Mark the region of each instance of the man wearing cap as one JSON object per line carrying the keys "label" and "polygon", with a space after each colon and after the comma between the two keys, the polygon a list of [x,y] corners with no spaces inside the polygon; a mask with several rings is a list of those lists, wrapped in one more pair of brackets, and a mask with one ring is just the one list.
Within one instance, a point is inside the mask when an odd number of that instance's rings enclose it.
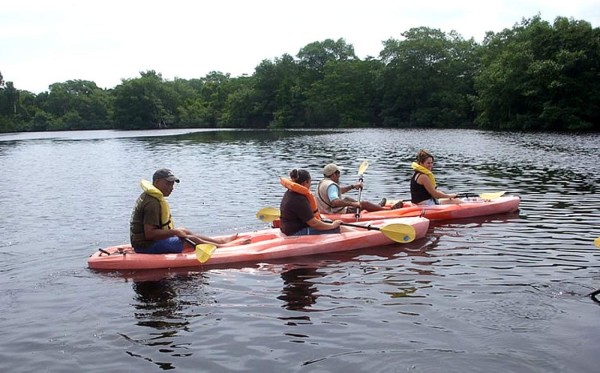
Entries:
{"label": "man wearing cap", "polygon": [[168,169],[159,169],[153,175],[152,185],[143,179],[142,184],[143,191],[137,200],[130,221],[130,242],[136,252],[152,254],[167,253],[179,253],[183,251],[183,246],[186,238],[190,239],[196,243],[204,243],[220,245],[233,241],[237,238],[237,234],[221,239],[212,238],[196,234],[183,227],[175,228],[170,213],[170,208],[166,199],[172,192],[175,184],[181,181]]}
{"label": "man wearing cap", "polygon": [[351,190],[363,188],[363,183],[359,182],[355,184],[344,186],[339,186],[340,176],[340,168],[335,164],[331,163],[326,165],[323,171],[324,179],[320,181],[317,187],[316,197],[318,206],[320,212],[326,214],[331,214],[354,213],[358,207],[360,210],[375,211],[384,210],[385,198],[380,205],[365,201],[357,201],[349,197],[341,197]]}

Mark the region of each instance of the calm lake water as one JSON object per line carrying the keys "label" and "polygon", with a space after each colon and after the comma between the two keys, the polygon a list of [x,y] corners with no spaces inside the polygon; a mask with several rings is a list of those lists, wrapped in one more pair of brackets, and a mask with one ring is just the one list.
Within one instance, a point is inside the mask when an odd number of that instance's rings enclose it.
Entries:
{"label": "calm lake water", "polygon": [[[166,370],[228,372],[596,372],[600,363],[600,305],[586,295],[600,287],[600,252],[592,243],[599,234],[600,135],[493,133],[468,130],[255,131],[168,131],[152,132],[105,131],[0,135],[0,223],[3,228],[0,243],[0,372],[145,372]],[[140,191],[139,182],[161,167],[170,167],[181,179],[170,199],[175,223],[211,235],[256,230],[266,226],[254,217],[259,208],[278,205],[284,190],[277,181],[293,168],[307,168],[317,182],[324,164],[334,161],[345,168],[341,182],[354,182],[360,161],[369,160],[362,199],[377,201],[382,197],[408,199],[410,163],[420,147],[428,148],[436,157],[435,170],[440,188],[446,192],[506,192],[522,197],[519,213],[432,224],[427,237],[409,244],[226,268],[130,273],[100,273],[87,269],[86,258],[99,248],[128,242],[128,217]]]}

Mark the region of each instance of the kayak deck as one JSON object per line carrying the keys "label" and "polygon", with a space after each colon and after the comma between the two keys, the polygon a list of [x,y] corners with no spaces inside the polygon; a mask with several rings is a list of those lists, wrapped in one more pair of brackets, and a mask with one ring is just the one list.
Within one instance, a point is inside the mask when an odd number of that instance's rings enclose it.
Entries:
{"label": "kayak deck", "polygon": [[[88,267],[93,269],[112,270],[175,268],[218,265],[251,261],[255,262],[265,260],[352,250],[371,247],[388,245],[394,242],[378,230],[343,226],[342,233],[334,234],[291,236],[285,236],[279,229],[273,228],[239,234],[239,238],[250,238],[250,243],[246,244],[218,247],[207,262],[201,264],[197,259],[194,251],[187,251],[175,254],[146,254],[136,253],[130,245],[120,245],[99,250],[88,257]],[[416,239],[424,237],[429,226],[429,219],[420,217],[376,220],[362,223],[366,226],[377,228],[390,224],[404,224],[412,226],[415,230]]]}

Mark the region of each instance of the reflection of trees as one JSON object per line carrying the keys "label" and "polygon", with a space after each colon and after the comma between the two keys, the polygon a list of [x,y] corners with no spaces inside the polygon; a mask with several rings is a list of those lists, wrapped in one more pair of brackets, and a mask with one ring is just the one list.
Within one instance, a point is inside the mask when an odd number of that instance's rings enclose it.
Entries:
{"label": "reflection of trees", "polygon": [[286,302],[285,308],[289,310],[304,310],[312,305],[316,303],[317,295],[315,295],[318,289],[314,285],[312,282],[306,281],[315,278],[322,277],[322,274],[318,273],[317,268],[313,267],[300,267],[288,270],[281,273],[281,276],[284,281],[284,287],[281,294],[278,298],[279,299]]}
{"label": "reflection of trees", "polygon": [[[135,338],[120,334],[125,338],[134,343],[133,347],[126,352],[130,355],[144,359],[154,363],[164,370],[175,369],[174,363],[165,361],[165,354],[175,358],[179,358],[193,355],[188,348],[188,343],[182,343],[180,339],[180,332],[190,332],[189,326],[190,322],[186,310],[200,303],[195,295],[200,279],[196,276],[183,276],[171,278],[165,278],[155,281],[137,281],[133,283],[133,288],[136,294],[132,305],[135,309],[134,316],[138,321],[135,325],[151,329],[145,337]],[[186,298],[180,294],[192,294],[191,298]],[[161,356],[154,356],[157,351]],[[152,348],[148,354],[147,347]]]}
{"label": "reflection of trees", "polygon": [[253,140],[259,143],[264,142],[269,142],[278,141],[289,138],[295,139],[299,136],[310,136],[332,134],[338,133],[335,131],[312,131],[308,130],[304,131],[292,130],[247,130],[243,131],[218,131],[194,132],[172,137],[173,140],[179,142],[184,139],[194,143],[225,142],[237,142],[241,141],[248,142]]}

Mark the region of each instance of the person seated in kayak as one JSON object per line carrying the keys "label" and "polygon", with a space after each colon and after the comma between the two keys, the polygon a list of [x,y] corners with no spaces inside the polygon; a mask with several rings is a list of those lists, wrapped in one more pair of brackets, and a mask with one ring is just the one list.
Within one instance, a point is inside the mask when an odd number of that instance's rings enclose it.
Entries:
{"label": "person seated in kayak", "polygon": [[181,181],[168,169],[159,169],[153,175],[152,184],[143,179],[142,184],[143,191],[138,198],[132,213],[130,223],[130,240],[135,252],[152,254],[169,253],[179,253],[183,251],[186,237],[198,244],[213,244],[219,246],[234,242],[237,238],[237,234],[222,238],[212,238],[194,233],[183,227],[175,227],[170,212],[170,208],[166,199],[172,192],[175,184]]}
{"label": "person seated in kayak", "polygon": [[320,181],[317,187],[317,194],[316,196],[319,212],[325,214],[334,214],[355,213],[357,209],[369,211],[378,211],[385,210],[386,199],[384,198],[378,205],[368,201],[358,201],[349,197],[343,197],[343,194],[353,190],[363,188],[363,183],[359,182],[355,184],[344,186],[339,186],[341,172],[338,166],[332,163],[325,166],[323,171],[324,179]]}
{"label": "person seated in kayak", "polygon": [[448,194],[443,192],[437,188],[435,177],[432,172],[434,160],[433,156],[425,150],[421,149],[416,156],[416,162],[412,162],[411,166],[414,172],[410,182],[411,202],[420,205],[430,205],[443,204],[460,203],[460,200],[456,199],[457,194]]}
{"label": "person seated in kayak", "polygon": [[283,186],[287,189],[280,203],[280,228],[281,232],[289,236],[296,235],[311,235],[339,233],[340,231],[341,220],[336,220],[330,223],[322,221],[318,211],[315,199],[310,190],[312,179],[309,172],[303,169],[299,170],[295,169],[290,172],[290,179],[281,178],[280,180]]}

